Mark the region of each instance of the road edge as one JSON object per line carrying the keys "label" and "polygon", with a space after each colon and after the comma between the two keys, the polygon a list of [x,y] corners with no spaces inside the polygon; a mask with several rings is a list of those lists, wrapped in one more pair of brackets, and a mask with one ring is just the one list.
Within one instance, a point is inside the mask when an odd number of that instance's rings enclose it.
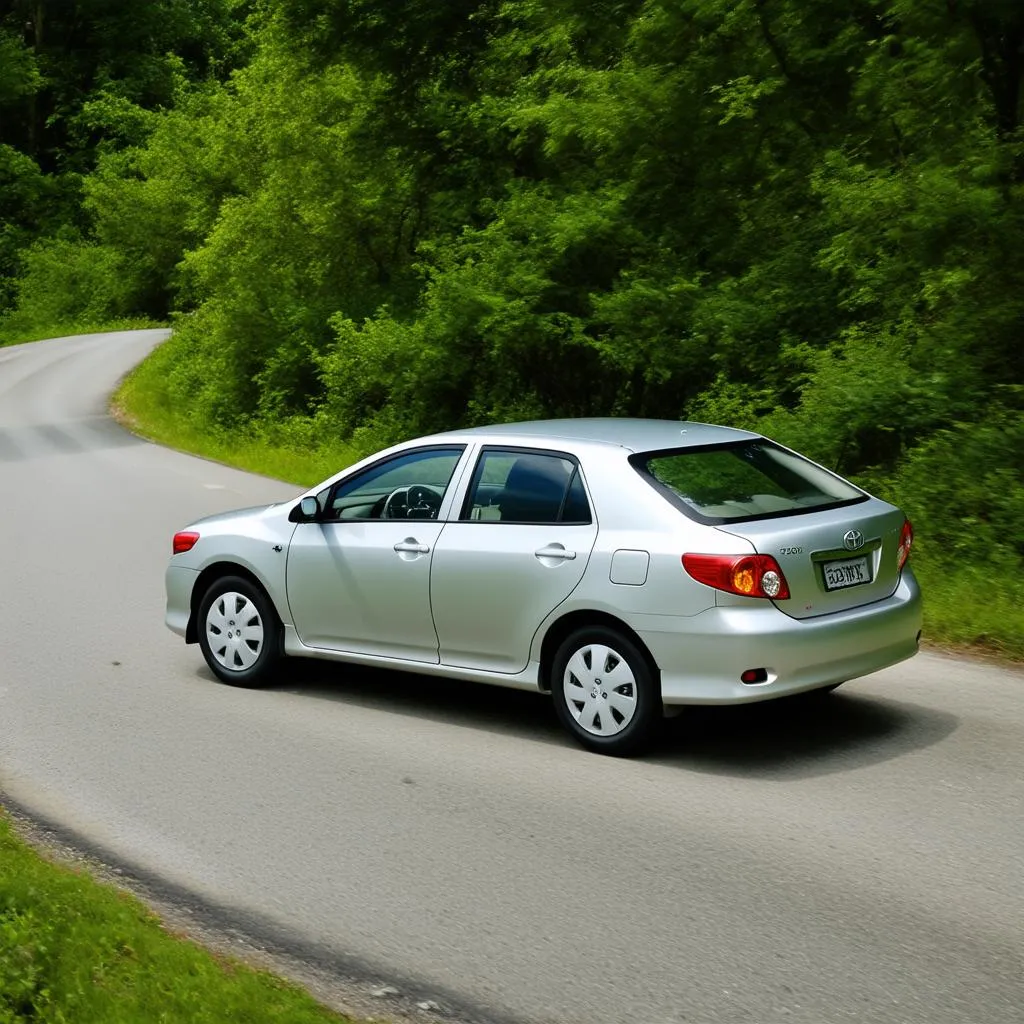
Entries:
{"label": "road edge", "polygon": [[186,938],[215,954],[231,958],[256,969],[275,974],[301,987],[325,1007],[365,1024],[410,1024],[523,1024],[521,1020],[474,1006],[452,992],[440,990],[414,978],[380,970],[355,957],[332,953],[264,917],[219,904],[121,857],[76,830],[32,809],[0,786],[0,803],[15,834],[42,858],[59,865],[85,871],[102,884],[127,892],[155,913],[170,933]]}

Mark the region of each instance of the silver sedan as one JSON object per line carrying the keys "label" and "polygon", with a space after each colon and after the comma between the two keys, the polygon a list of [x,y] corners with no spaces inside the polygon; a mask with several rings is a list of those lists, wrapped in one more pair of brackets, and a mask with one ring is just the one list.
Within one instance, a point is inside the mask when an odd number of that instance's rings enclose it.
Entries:
{"label": "silver sedan", "polygon": [[908,560],[913,529],[901,511],[820,466],[755,433],[697,423],[609,418],[521,423],[451,432],[410,441],[364,460],[291,501],[202,519],[176,534],[166,578],[168,627],[201,649],[212,672],[224,682],[254,687],[271,682],[284,655],[315,657],[451,677],[549,693],[564,727],[587,748],[610,754],[636,753],[651,737],[659,719],[685,705],[744,703],[834,687],[913,656],[920,640],[922,600]]}

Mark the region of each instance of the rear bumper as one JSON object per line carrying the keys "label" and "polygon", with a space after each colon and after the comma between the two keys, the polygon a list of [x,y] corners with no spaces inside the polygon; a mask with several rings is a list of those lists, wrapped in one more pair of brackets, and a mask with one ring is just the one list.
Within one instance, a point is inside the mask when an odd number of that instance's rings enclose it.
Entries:
{"label": "rear bumper", "polygon": [[[832,615],[802,620],[792,619],[767,602],[751,602],[750,607],[716,607],[689,618],[637,616],[634,625],[661,670],[662,698],[665,704],[734,704],[761,701],[798,693],[872,673],[913,656],[917,652],[922,620],[920,589],[911,571],[906,570],[895,593],[884,600]],[[768,680],[751,686],[740,682],[740,676],[746,669],[766,669]]]}
{"label": "rear bumper", "polygon": [[192,591],[199,574],[197,570],[172,564],[167,567],[165,575],[165,583],[167,598],[165,624],[175,633],[183,637],[186,636],[191,610]]}

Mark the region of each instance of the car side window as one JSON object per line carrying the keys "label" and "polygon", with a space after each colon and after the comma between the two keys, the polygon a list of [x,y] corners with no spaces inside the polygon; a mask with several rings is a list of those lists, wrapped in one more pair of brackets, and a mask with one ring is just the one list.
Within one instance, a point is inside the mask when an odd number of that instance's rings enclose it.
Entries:
{"label": "car side window", "polygon": [[485,449],[481,454],[473,476],[462,519],[472,521],[496,521],[529,524],[591,523],[591,512],[577,462],[564,455],[500,449]]}
{"label": "car side window", "polygon": [[562,522],[589,524],[591,520],[591,514],[586,492],[578,467],[576,467],[568,491],[562,511]]}
{"label": "car side window", "polygon": [[453,474],[464,450],[460,447],[420,449],[398,455],[372,466],[353,477],[338,482],[331,490],[325,503],[323,519],[329,521],[396,519],[436,519]]}

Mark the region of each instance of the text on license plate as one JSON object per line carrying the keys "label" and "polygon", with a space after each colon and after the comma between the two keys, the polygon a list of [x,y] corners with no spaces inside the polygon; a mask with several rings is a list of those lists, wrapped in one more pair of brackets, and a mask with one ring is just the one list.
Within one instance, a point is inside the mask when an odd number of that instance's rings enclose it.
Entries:
{"label": "text on license plate", "polygon": [[826,590],[834,590],[870,582],[870,576],[867,556],[839,561],[824,562],[823,568]]}

